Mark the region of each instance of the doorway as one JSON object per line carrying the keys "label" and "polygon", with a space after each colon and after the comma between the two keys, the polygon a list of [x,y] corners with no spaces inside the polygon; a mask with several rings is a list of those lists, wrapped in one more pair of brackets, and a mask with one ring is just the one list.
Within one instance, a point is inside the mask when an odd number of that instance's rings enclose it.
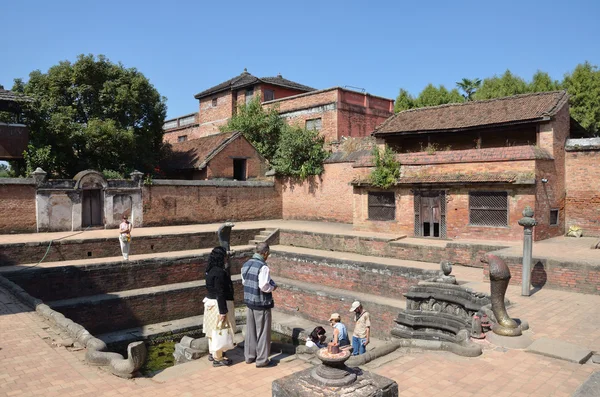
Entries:
{"label": "doorway", "polygon": [[99,226],[103,226],[102,215],[102,189],[84,189],[82,192],[82,227]]}
{"label": "doorway", "polygon": [[233,179],[236,180],[240,181],[244,181],[248,178],[246,178],[247,174],[246,159],[234,159],[233,162]]}
{"label": "doorway", "polygon": [[415,193],[415,236],[419,237],[440,238],[446,238],[445,208],[445,191],[420,191]]}

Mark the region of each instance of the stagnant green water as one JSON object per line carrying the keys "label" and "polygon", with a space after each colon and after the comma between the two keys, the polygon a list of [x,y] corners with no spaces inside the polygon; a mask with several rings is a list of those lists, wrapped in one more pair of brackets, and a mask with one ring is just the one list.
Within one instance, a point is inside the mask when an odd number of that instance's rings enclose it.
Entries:
{"label": "stagnant green water", "polygon": [[[161,371],[174,365],[174,353],[176,341],[170,340],[158,342],[150,342],[146,344],[148,352],[146,363],[144,365],[139,371],[146,376],[150,376],[158,371]],[[298,340],[286,335],[272,331],[271,334],[272,342],[276,342],[286,344],[298,345]]]}

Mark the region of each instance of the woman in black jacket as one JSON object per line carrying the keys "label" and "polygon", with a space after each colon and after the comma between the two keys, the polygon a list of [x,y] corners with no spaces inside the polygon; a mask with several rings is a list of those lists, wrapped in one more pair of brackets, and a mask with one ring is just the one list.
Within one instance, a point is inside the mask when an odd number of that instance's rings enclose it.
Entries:
{"label": "woman in black jacket", "polygon": [[212,357],[213,366],[231,365],[231,360],[225,357],[222,350],[213,350],[211,340],[212,331],[217,328],[219,321],[229,325],[229,330],[233,339],[236,330],[234,308],[234,293],[232,280],[225,268],[225,264],[227,260],[227,253],[225,249],[221,247],[216,247],[212,251],[209,257],[206,273],[206,281],[207,295],[203,302],[205,306],[204,312],[203,331],[209,340],[209,361]]}

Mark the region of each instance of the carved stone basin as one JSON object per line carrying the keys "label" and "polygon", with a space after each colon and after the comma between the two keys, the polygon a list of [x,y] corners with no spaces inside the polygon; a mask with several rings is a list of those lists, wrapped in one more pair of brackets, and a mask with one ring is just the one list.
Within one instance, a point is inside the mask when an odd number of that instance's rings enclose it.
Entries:
{"label": "carved stone basin", "polygon": [[349,350],[340,350],[339,353],[329,353],[327,348],[322,348],[317,352],[316,356],[321,360],[322,364],[313,369],[311,373],[311,377],[324,386],[335,387],[340,387],[350,385],[355,381],[357,377],[356,373],[345,365],[345,361],[349,359],[351,354]]}

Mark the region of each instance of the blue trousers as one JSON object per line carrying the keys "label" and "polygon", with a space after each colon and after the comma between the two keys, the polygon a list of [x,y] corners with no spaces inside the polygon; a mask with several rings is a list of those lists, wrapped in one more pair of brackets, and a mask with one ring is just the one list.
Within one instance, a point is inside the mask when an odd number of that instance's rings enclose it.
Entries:
{"label": "blue trousers", "polygon": [[353,355],[358,355],[366,353],[366,348],[365,344],[366,342],[366,338],[359,338],[354,336],[353,335],[352,340]]}

